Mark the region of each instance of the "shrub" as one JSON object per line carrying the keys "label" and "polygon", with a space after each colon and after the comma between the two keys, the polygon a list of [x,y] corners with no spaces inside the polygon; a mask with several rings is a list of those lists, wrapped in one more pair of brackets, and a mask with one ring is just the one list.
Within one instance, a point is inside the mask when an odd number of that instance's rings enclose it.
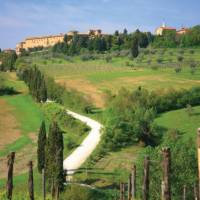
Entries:
{"label": "shrub", "polygon": [[147,59],[147,63],[149,66],[152,62],[153,61],[149,59],[148,61]]}
{"label": "shrub", "polygon": [[186,52],[184,50],[180,50],[179,53],[180,54],[182,55]]}
{"label": "shrub", "polygon": [[126,61],[125,64],[126,66],[130,66],[130,65],[129,61]]}
{"label": "shrub", "polygon": [[66,141],[65,139],[66,143],[65,141],[66,147],[69,151],[70,150],[71,150],[77,146],[77,144],[71,137],[67,137]]}
{"label": "shrub", "polygon": [[158,70],[159,67],[155,65],[154,65],[150,68],[153,70]]}
{"label": "shrub", "polygon": [[159,64],[163,62],[163,59],[161,58],[157,58],[157,63],[159,63]]}
{"label": "shrub", "polygon": [[190,54],[194,54],[196,52],[194,50],[190,50],[189,52]]}
{"label": "shrub", "polygon": [[153,55],[157,53],[157,50],[152,50],[149,52]]}
{"label": "shrub", "polygon": [[180,73],[182,69],[180,66],[176,66],[175,68],[175,72],[178,73]]}
{"label": "shrub", "polygon": [[112,61],[112,57],[109,55],[108,54],[105,58],[106,62],[108,63]]}
{"label": "shrub", "polygon": [[47,61],[45,60],[42,62],[45,66],[47,63]]}
{"label": "shrub", "polygon": [[182,56],[177,56],[177,60],[178,62],[182,62],[184,59],[184,57]]}

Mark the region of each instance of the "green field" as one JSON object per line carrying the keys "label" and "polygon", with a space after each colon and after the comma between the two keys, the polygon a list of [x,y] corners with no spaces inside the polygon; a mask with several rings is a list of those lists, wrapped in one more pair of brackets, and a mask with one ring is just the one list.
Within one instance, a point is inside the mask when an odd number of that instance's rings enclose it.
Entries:
{"label": "green field", "polygon": [[166,129],[176,129],[182,133],[183,135],[184,133],[184,137],[191,137],[191,135],[194,139],[196,137],[197,129],[198,128],[200,127],[200,106],[195,106],[197,107],[193,107],[192,112],[191,114],[188,114],[187,109],[182,109],[165,113],[160,116],[156,119],[156,123],[160,126],[165,128]]}
{"label": "green field", "polygon": [[[37,134],[42,120],[45,119],[47,126],[47,130],[48,132],[48,127],[51,120],[57,113],[60,113],[60,109],[64,109],[60,106],[52,103],[48,105],[47,104],[41,105],[35,102],[33,98],[28,94],[28,90],[24,82],[17,79],[15,73],[0,73],[5,79],[5,85],[13,88],[19,93],[15,95],[10,95],[0,96],[0,104],[1,108],[0,115],[0,133],[1,131],[0,140],[0,158],[1,162],[0,169],[0,188],[4,188],[6,181],[5,179],[7,174],[7,161],[6,157],[10,151],[16,151],[15,165],[14,180],[14,184],[15,188],[14,192],[18,193],[23,188],[27,187],[28,174],[26,173],[28,169],[27,164],[30,160],[33,160],[35,168],[34,172],[35,186],[35,191],[38,195],[41,191],[41,175],[39,175],[36,166]],[[81,143],[86,136],[89,130],[86,126],[77,120],[71,118],[64,113],[59,119],[64,132],[65,132],[64,137],[64,156],[66,157],[75,147]],[[74,145],[69,150],[66,146],[66,144],[69,140],[69,136]]]}
{"label": "green field", "polygon": [[[27,59],[41,68],[47,75],[54,77],[57,82],[69,88],[75,89],[83,93],[88,98],[98,107],[104,107],[106,99],[105,91],[110,91],[115,94],[122,87],[130,89],[134,89],[141,86],[151,90],[161,90],[169,88],[181,89],[182,88],[188,88],[199,85],[200,79],[200,71],[199,67],[200,57],[200,49],[193,49],[193,53],[191,53],[191,49],[160,49],[152,50],[150,49],[147,51],[155,53],[144,53],[148,50],[143,50],[143,51],[136,60],[131,60],[127,57],[113,57],[109,63],[104,59],[105,55],[101,55],[98,59],[85,61],[81,60],[81,56],[72,57],[68,60],[63,58],[54,58],[46,59],[46,57],[37,54]],[[182,68],[180,73],[175,73],[175,67],[179,65],[177,59],[180,56],[184,58],[181,64]],[[194,74],[191,73],[190,63],[192,60],[197,63]],[[162,59],[161,63],[156,60]]]}
{"label": "green field", "polygon": [[[139,152],[145,148],[141,146],[131,146],[122,149],[116,152],[111,152],[107,155],[101,159],[91,167],[87,167],[87,162],[83,167],[83,169],[74,177],[77,179],[101,188],[108,187],[115,187],[115,184],[119,184],[120,180],[128,181],[128,175],[130,172],[132,164],[136,161]],[[164,113],[156,118],[155,122],[158,126],[163,128],[163,134],[167,134],[167,130],[176,129],[181,133],[181,137],[183,137],[186,139],[189,137],[196,138],[197,129],[200,125],[200,105],[192,108],[192,113],[189,115],[186,109],[182,109],[168,112]]]}

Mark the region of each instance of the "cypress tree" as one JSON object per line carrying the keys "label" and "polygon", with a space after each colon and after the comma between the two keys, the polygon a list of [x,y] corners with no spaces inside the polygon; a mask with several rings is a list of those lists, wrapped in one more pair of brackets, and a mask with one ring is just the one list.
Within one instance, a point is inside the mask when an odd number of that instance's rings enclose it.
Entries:
{"label": "cypress tree", "polygon": [[55,191],[51,193],[54,195],[56,195],[54,193],[58,188],[60,192],[63,188],[64,177],[63,170],[63,148],[64,150],[63,142],[63,138],[62,133],[58,125],[55,121],[53,121],[50,126],[47,143],[46,152],[46,164],[45,162],[46,170],[46,177],[49,190],[51,188],[52,191]]}
{"label": "cypress tree", "polygon": [[133,58],[136,58],[137,57],[139,53],[138,46],[138,40],[135,36],[132,40],[131,49],[131,54]]}
{"label": "cypress tree", "polygon": [[44,76],[42,74],[41,79],[40,91],[39,89],[40,94],[39,97],[40,95],[39,100],[41,102],[45,102],[47,99],[47,90]]}
{"label": "cypress tree", "polygon": [[46,138],[46,128],[44,120],[41,125],[38,137],[38,147],[37,151],[38,165],[38,169],[39,173],[42,173],[42,169],[44,169],[45,165],[45,154]]}

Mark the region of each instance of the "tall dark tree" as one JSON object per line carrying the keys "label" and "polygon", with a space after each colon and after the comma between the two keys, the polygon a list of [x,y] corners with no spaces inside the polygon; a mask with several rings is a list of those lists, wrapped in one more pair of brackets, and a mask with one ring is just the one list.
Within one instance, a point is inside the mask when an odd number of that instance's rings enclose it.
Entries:
{"label": "tall dark tree", "polygon": [[137,57],[139,53],[138,44],[138,39],[135,37],[133,37],[131,45],[131,54],[133,58],[136,58]]}
{"label": "tall dark tree", "polygon": [[119,31],[117,29],[114,34],[115,36],[119,36]]}
{"label": "tall dark tree", "polygon": [[68,37],[66,33],[64,36],[64,42],[67,43],[68,41]]}
{"label": "tall dark tree", "polygon": [[38,165],[38,169],[39,173],[42,173],[42,169],[44,169],[45,165],[45,154],[46,138],[46,128],[44,120],[41,125],[38,137],[38,147],[37,151]]}
{"label": "tall dark tree", "polygon": [[63,150],[64,148],[63,143],[63,139],[62,132],[59,127],[58,124],[54,121],[53,121],[50,126],[47,142],[46,151],[46,161],[45,163],[47,183],[50,190],[51,187],[53,197],[55,195],[55,191],[57,190],[61,191],[63,188],[64,177],[63,170]]}
{"label": "tall dark tree", "polygon": [[125,28],[123,32],[123,35],[126,36],[128,35],[128,32],[126,28]]}

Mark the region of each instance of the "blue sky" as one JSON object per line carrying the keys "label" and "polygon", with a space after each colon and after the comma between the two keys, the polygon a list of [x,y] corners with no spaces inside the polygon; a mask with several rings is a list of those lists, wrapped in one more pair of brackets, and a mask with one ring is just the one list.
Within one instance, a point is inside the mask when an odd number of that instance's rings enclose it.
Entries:
{"label": "blue sky", "polygon": [[138,28],[144,31],[152,31],[164,21],[165,21],[167,25],[174,26],[179,28],[181,25],[189,27],[199,23],[200,16],[199,7],[200,9],[200,4],[199,0],[0,0],[0,48],[14,48],[17,42],[22,41],[25,37],[30,36],[49,34],[65,33],[70,30],[86,31],[91,28],[99,28],[108,33],[112,33],[116,30],[122,30],[126,27],[130,33],[131,32]]}

